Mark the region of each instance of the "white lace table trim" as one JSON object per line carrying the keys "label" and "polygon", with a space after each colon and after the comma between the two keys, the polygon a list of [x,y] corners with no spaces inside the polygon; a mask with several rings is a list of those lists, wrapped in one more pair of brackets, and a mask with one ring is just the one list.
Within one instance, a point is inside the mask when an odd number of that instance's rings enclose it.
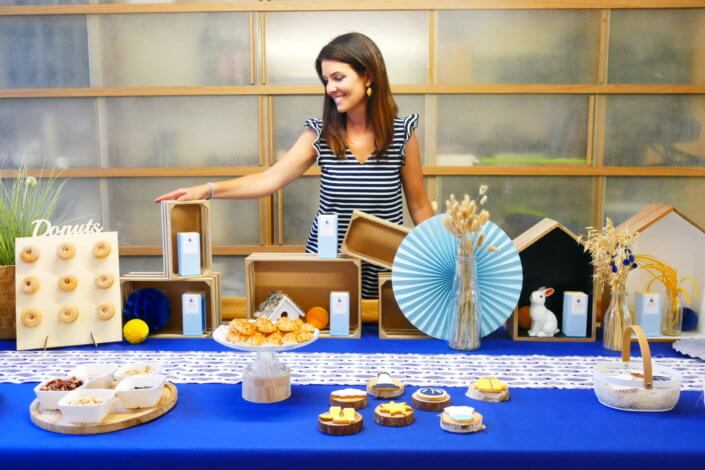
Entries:
{"label": "white lace table trim", "polygon": [[[581,356],[509,355],[420,354],[288,353],[281,353],[278,357],[291,368],[292,383],[324,385],[363,385],[379,372],[386,371],[409,386],[431,386],[464,387],[481,375],[495,375],[513,388],[593,389],[593,368],[600,361],[618,361],[616,357]],[[213,383],[232,384],[240,382],[242,369],[254,359],[255,353],[226,352],[82,351],[0,351],[0,382],[18,383],[37,382],[49,377],[66,375],[75,365],[90,362],[106,362],[118,364],[143,361],[162,361],[166,375],[175,383]],[[679,371],[683,377],[683,390],[702,390],[705,379],[705,362],[687,358],[657,358],[656,363]]]}

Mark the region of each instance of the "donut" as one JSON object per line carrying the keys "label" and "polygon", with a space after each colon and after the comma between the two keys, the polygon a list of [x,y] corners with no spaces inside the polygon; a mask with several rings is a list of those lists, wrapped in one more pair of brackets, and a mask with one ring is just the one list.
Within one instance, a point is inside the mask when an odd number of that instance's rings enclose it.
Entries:
{"label": "donut", "polygon": [[74,257],[75,253],[75,246],[71,243],[65,242],[60,244],[57,248],[57,255],[60,259],[64,260],[68,260]]}
{"label": "donut", "polygon": [[38,290],[40,286],[40,282],[38,278],[34,276],[26,276],[22,281],[22,291],[26,294],[30,295],[34,293]]}
{"label": "donut", "polygon": [[23,248],[20,253],[20,257],[24,262],[29,263],[33,263],[38,259],[40,252],[38,248],[30,246],[26,246],[28,247]]}
{"label": "donut", "polygon": [[30,328],[35,327],[42,321],[42,316],[41,312],[37,309],[31,308],[23,310],[21,317],[21,321],[23,325]]}
{"label": "donut", "polygon": [[61,290],[66,292],[73,291],[77,286],[78,282],[75,276],[68,275],[60,277],[58,284]]}
{"label": "donut", "polygon": [[62,306],[59,312],[59,320],[64,323],[71,323],[77,320],[79,315],[78,309],[74,306]]}
{"label": "donut", "polygon": [[94,257],[99,258],[104,258],[111,254],[111,246],[109,242],[105,240],[101,240],[95,244],[92,250]]}
{"label": "donut", "polygon": [[101,304],[96,308],[96,313],[99,319],[106,321],[111,319],[115,315],[115,311],[114,307],[110,304]]}
{"label": "donut", "polygon": [[96,276],[95,280],[95,284],[97,288],[102,289],[108,289],[113,285],[114,281],[114,276],[109,273],[101,273]]}

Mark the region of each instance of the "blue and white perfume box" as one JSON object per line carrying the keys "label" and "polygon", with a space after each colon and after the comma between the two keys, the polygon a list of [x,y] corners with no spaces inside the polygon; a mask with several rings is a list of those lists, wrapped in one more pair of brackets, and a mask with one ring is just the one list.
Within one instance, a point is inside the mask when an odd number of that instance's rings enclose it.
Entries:
{"label": "blue and white perfume box", "polygon": [[561,330],[565,336],[572,337],[587,337],[587,331],[589,298],[586,293],[577,291],[565,291],[563,295],[562,326]]}
{"label": "blue and white perfume box", "polygon": [[337,258],[338,250],[337,231],[338,233],[338,219],[336,214],[322,214],[318,216],[318,236],[317,240],[318,244],[318,258],[329,259]]}
{"label": "blue and white perfume box", "polygon": [[177,247],[178,269],[179,276],[197,276],[202,274],[201,269],[200,242],[200,234],[197,232],[179,232],[177,235]]}
{"label": "blue and white perfume box", "polygon": [[649,292],[645,293],[635,293],[634,306],[636,323],[640,325],[647,337],[654,337],[661,336],[662,304],[662,297],[660,293]]}
{"label": "blue and white perfume box", "polygon": [[332,291],[330,294],[330,303],[329,307],[330,317],[330,336],[349,336],[350,332],[350,294],[346,291]]}
{"label": "blue and white perfume box", "polygon": [[206,325],[206,312],[205,295],[201,293],[184,293],[182,296],[182,314],[183,336],[200,336],[205,333]]}

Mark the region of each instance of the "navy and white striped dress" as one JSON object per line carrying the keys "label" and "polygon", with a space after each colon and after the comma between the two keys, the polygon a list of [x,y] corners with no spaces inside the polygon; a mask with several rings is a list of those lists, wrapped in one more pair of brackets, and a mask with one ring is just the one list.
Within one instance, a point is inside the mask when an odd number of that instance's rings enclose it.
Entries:
{"label": "navy and white striped dress", "polygon": [[[321,214],[338,214],[338,247],[340,248],[349,224],[352,212],[357,209],[397,224],[403,224],[403,206],[401,176],[401,170],[405,157],[405,147],[412,132],[418,124],[418,114],[413,114],[403,118],[395,118],[393,141],[383,158],[372,156],[364,164],[360,164],[350,150],[346,148],[346,159],[340,159],[334,154],[325,140],[321,139],[322,123],[321,119],[310,119],[305,121],[305,125],[316,132],[317,138],[313,145],[317,154],[316,162],[321,168],[319,206],[308,236],[306,247],[307,252],[314,253],[318,252],[317,241],[318,230],[317,217]],[[377,274],[385,269],[362,262],[362,298],[377,298],[378,294]]]}

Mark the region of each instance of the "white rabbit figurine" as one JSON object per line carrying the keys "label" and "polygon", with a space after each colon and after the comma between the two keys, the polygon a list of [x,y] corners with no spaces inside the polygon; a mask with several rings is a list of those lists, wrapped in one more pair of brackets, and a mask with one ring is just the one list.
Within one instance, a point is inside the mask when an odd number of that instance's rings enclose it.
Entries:
{"label": "white rabbit figurine", "polygon": [[560,331],[557,327],[557,318],[552,311],[545,307],[545,298],[553,294],[555,289],[541,287],[530,295],[531,304],[530,309],[531,327],[528,332],[529,336],[536,337],[552,337]]}

